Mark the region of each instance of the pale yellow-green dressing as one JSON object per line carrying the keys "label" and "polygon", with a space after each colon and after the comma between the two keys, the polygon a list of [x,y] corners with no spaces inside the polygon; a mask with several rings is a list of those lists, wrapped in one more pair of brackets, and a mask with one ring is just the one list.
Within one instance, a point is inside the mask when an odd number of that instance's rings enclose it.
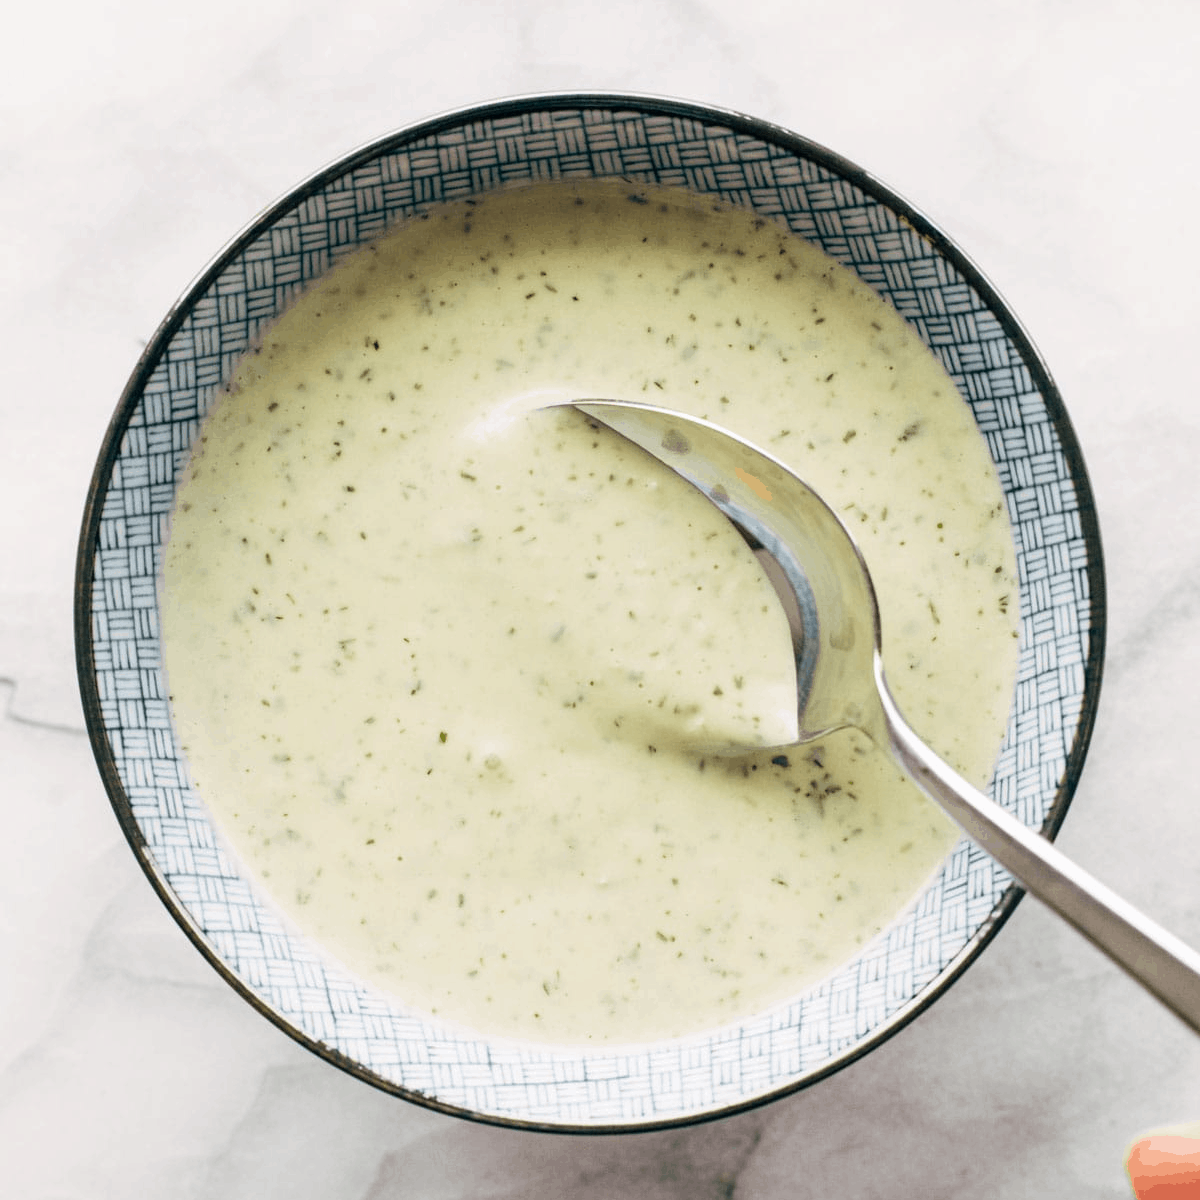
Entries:
{"label": "pale yellow-green dressing", "polygon": [[344,964],[416,1008],[491,1034],[567,1042],[635,1041],[697,1031],[759,1011],[821,978],[853,955],[913,899],[955,841],[955,830],[863,736],[849,732],[797,750],[714,758],[712,743],[777,744],[795,728],[787,627],[773,591],[732,526],[684,483],[576,413],[535,411],[550,399],[589,396],[646,400],[722,423],[789,463],[842,513],[859,540],[879,591],[888,675],[904,713],[937,750],[980,786],[988,781],[1009,711],[1017,655],[1015,558],[1000,485],[970,412],[935,359],[888,305],[812,246],[758,217],[680,194],[616,182],[531,185],[436,209],[348,257],[272,325],[211,410],[179,495],[162,574],[162,639],[175,720],[196,784],[229,844],[288,917]]}

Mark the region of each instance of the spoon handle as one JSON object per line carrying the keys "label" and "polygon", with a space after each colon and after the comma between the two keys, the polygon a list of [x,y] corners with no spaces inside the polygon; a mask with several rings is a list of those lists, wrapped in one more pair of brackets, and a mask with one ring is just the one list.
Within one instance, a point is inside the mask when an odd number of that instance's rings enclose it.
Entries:
{"label": "spoon handle", "polygon": [[1051,843],[962,778],[928,748],[901,716],[877,667],[877,680],[891,749],[899,764],[970,836],[1032,894],[1079,931],[1195,1031],[1200,1034],[1200,955],[1074,863]]}

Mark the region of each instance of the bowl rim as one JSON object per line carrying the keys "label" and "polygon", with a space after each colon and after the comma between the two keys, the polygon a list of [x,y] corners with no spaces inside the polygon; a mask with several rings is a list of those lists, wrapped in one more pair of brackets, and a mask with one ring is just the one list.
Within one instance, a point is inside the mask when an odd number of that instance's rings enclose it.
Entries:
{"label": "bowl rim", "polygon": [[695,1113],[614,1124],[552,1123],[475,1111],[396,1084],[293,1025],[244,982],[225,963],[154,860],[122,782],[102,718],[92,635],[92,597],[102,504],[122,440],[151,373],[192,308],[231,261],[281,217],[334,180],[382,154],[447,129],[479,121],[557,109],[627,110],[695,120],[753,137],[821,165],[890,210],[947,259],[978,294],[1021,356],[1059,439],[1075,494],[1082,540],[1088,548],[1086,571],[1090,620],[1079,713],[1061,777],[1040,832],[1052,841],[1060,829],[1080,779],[1097,716],[1103,673],[1107,627],[1106,581],[1097,507],[1081,446],[1061,395],[1039,350],[1019,319],[984,273],[945,231],[907,199],[854,162],[816,142],[770,121],[708,103],[631,90],[562,91],[519,93],[454,108],[397,127],[326,163],[268,204],[221,248],[174,301],[140,354],[121,393],[102,440],[85,498],[76,554],[73,607],[76,668],[88,736],[105,790],[126,840],[161,902],[201,954],[239,996],[295,1041],[325,1061],[386,1092],[435,1111],[488,1125],[542,1132],[586,1134],[643,1132],[696,1125],[754,1109],[806,1088],[850,1065],[906,1027],[957,981],[1009,919],[1025,892],[1013,881],[978,929],[931,983],[869,1035],[807,1074],[762,1094]]}

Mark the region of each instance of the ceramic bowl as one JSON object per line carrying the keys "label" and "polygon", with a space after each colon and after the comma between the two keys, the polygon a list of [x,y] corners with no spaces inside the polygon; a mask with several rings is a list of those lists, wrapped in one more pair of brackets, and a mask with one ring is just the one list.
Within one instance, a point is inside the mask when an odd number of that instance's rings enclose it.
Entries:
{"label": "ceramic bowl", "polygon": [[1079,447],[1048,371],[1016,319],[982,275],[944,233],[868,173],[800,136],[732,112],[652,97],[573,93],[519,98],[443,115],[370,144],[316,174],[260,216],[215,259],[166,317],[130,377],[100,451],[83,524],[77,571],[77,653],[83,703],[98,765],[120,823],[153,886],[186,933],[229,983],[262,1013],[321,1057],[371,1084],[429,1107],[495,1123],[544,1129],[614,1131],[675,1125],[733,1112],[814,1083],[876,1047],[933,1001],[978,956],[1021,896],[1006,873],[966,839],[959,843],[913,908],[837,973],[772,1010],[707,1035],[615,1050],[510,1044],[446,1027],[362,983],[292,931],[224,851],[180,755],[164,688],[158,632],[157,575],[177,481],[212,397],[265,324],[341,256],[423,207],[523,180],[568,176],[616,176],[685,188],[749,208],[812,241],[876,289],[938,355],[973,412],[1002,480],[1016,541],[1020,582],[1020,664],[1010,721],[991,787],[995,797],[1030,826],[1053,836],[1063,818],[1081,769],[1096,707],[1103,649],[1104,583],[1095,511]]}

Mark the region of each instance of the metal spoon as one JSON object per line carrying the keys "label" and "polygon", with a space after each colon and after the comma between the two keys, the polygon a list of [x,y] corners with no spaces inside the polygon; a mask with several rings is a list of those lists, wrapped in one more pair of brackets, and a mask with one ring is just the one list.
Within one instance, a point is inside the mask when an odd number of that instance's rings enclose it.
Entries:
{"label": "metal spoon", "polygon": [[788,612],[795,658],[798,702],[798,745],[850,726],[864,731],[984,849],[1034,895],[1085,936],[1190,1026],[1200,1033],[1200,955],[1070,861],[1050,843],[965,780],[935,754],[908,725],[892,697],[883,670],[878,607],[868,569],[848,529],[822,499],[784,465],[733,434],[713,424],[664,409],[627,402],[589,399],[569,405],[633,442],[697,488],[729,518],[756,551]]}

